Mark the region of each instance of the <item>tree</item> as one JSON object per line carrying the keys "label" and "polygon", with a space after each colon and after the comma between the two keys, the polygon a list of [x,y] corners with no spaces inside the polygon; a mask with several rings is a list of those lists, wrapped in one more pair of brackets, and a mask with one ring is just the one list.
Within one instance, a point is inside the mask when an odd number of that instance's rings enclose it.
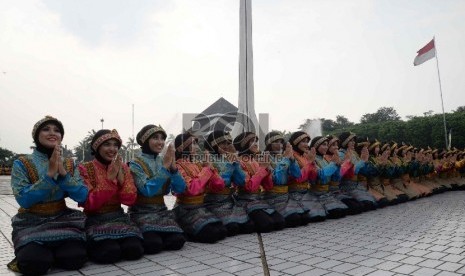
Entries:
{"label": "tree", "polygon": [[91,143],[92,139],[96,133],[96,132],[93,128],[90,132],[89,130],[88,133],[86,137],[82,139],[79,143],[79,145],[74,147],[74,154],[80,162],[90,161],[92,159],[91,150]]}
{"label": "tree", "polygon": [[335,126],[337,128],[344,128],[355,125],[354,124],[354,123],[349,121],[345,116],[341,115],[337,115],[336,117]]}
{"label": "tree", "polygon": [[423,112],[423,114],[426,118],[426,116],[430,116],[433,115],[434,111],[432,110],[430,110],[426,112]]}
{"label": "tree", "polygon": [[454,112],[453,110],[454,114],[456,112],[465,112],[465,106],[459,106]]}
{"label": "tree", "polygon": [[361,119],[361,123],[381,123],[391,121],[400,121],[401,118],[393,107],[380,107],[376,113],[370,113],[363,115]]}
{"label": "tree", "polygon": [[15,153],[7,149],[0,147],[0,164],[2,165],[6,165],[11,166],[14,159]]}

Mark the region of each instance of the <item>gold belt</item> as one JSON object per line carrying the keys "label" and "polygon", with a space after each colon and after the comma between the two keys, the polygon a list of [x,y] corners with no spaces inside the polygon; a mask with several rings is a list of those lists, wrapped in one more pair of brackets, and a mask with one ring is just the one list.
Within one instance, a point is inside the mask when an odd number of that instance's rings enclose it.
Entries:
{"label": "gold belt", "polygon": [[288,184],[289,190],[295,190],[299,191],[304,190],[308,190],[309,186],[308,182],[300,183],[293,182],[293,183]]}
{"label": "gold belt", "polygon": [[259,194],[260,192],[260,190],[254,192],[246,191],[245,188],[241,187],[238,187],[238,192],[242,194]]}
{"label": "gold belt", "polygon": [[281,186],[272,186],[274,187],[270,190],[266,192],[268,193],[280,194],[284,194],[288,193],[288,187],[287,185],[283,185]]}
{"label": "gold belt", "polygon": [[197,196],[181,196],[177,197],[176,201],[180,204],[199,205],[204,203],[204,195],[201,195]]}
{"label": "gold belt", "polygon": [[35,204],[29,208],[19,208],[18,211],[20,213],[24,213],[28,212],[36,214],[45,215],[50,215],[55,214],[66,209],[66,204],[64,199],[62,199],[62,200],[50,202],[42,203]]}
{"label": "gold belt", "polygon": [[101,214],[113,212],[120,210],[121,210],[121,205],[119,204],[109,204],[102,206],[98,211],[97,209],[96,213]]}
{"label": "gold belt", "polygon": [[164,204],[164,199],[163,195],[159,195],[151,197],[147,197],[140,195],[138,195],[136,202],[136,204],[155,204],[157,205]]}
{"label": "gold belt", "polygon": [[315,192],[325,192],[329,191],[329,186],[327,185],[322,185],[319,183],[315,184],[311,184],[311,188],[310,189]]}
{"label": "gold belt", "polygon": [[329,186],[334,187],[338,187],[339,186],[339,182],[335,181],[330,181],[328,184]]}
{"label": "gold belt", "polygon": [[209,189],[207,189],[207,193],[210,194],[216,194],[229,195],[233,193],[233,189],[229,188],[230,187],[226,187],[224,188],[220,191],[216,192],[212,191]]}

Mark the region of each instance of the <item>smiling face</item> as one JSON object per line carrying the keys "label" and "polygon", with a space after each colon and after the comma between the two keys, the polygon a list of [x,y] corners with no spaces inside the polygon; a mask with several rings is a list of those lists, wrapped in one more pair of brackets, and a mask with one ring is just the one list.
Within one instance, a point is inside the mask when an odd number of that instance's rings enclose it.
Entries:
{"label": "smiling face", "polygon": [[338,152],[339,148],[338,146],[338,142],[336,141],[334,142],[329,146],[328,151],[330,154],[334,154]]}
{"label": "smiling face", "polygon": [[304,138],[303,140],[298,143],[297,148],[303,152],[307,151],[308,149],[309,151],[309,144],[308,146],[309,140],[309,138]]}
{"label": "smiling face", "polygon": [[280,153],[283,151],[283,147],[284,141],[281,139],[280,139],[272,143],[271,144],[271,152]]}
{"label": "smiling face", "polygon": [[52,149],[58,144],[61,144],[62,138],[62,136],[59,129],[55,124],[51,123],[49,123],[42,127],[39,132],[38,139],[39,143],[43,146],[47,148]]}
{"label": "smiling face", "polygon": [[348,143],[348,144],[347,148],[351,150],[354,150],[355,146],[355,139],[351,139]]}
{"label": "smiling face", "polygon": [[118,152],[119,148],[119,142],[115,139],[111,139],[102,143],[98,149],[99,154],[105,161],[110,162],[115,158]]}
{"label": "smiling face", "polygon": [[161,133],[156,133],[150,137],[148,143],[149,141],[149,147],[152,152],[159,154],[163,149],[165,144],[165,140],[163,134]]}
{"label": "smiling face", "polygon": [[317,148],[319,154],[324,155],[327,153],[328,149],[328,142],[326,141],[322,143],[318,148],[318,150]]}
{"label": "smiling face", "polygon": [[254,154],[258,153],[259,151],[258,138],[256,137],[252,139],[249,143],[249,148],[250,152],[252,152]]}
{"label": "smiling face", "polygon": [[218,144],[218,151],[220,154],[235,153],[236,153],[236,150],[232,143],[232,141],[228,140],[226,140]]}

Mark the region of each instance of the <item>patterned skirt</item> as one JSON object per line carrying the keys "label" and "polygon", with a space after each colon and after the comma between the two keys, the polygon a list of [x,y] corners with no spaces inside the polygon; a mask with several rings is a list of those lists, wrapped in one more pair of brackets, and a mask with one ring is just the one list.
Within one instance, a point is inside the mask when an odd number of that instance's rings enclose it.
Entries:
{"label": "patterned skirt", "polygon": [[354,181],[348,180],[342,180],[339,186],[339,187],[342,191],[350,196],[360,202],[367,201],[371,202],[375,204],[376,204],[376,200],[373,195],[371,195],[365,187],[359,183]]}
{"label": "patterned skirt", "polygon": [[294,200],[300,204],[301,208],[307,212],[311,218],[316,217],[325,217],[326,215],[326,211],[323,206],[315,195],[309,193],[308,190],[299,190],[297,191],[290,191],[289,193],[289,197]]}
{"label": "patterned skirt", "polygon": [[297,201],[290,197],[288,193],[283,194],[273,193],[268,193],[264,195],[264,198],[267,202],[269,204],[279,213],[283,216],[286,217],[293,214],[301,214],[305,212],[305,211]]}
{"label": "patterned skirt", "polygon": [[168,210],[165,204],[137,204],[128,208],[128,214],[132,222],[136,224],[139,228],[142,233],[155,231],[156,232],[179,233],[183,233],[183,231],[176,221],[173,211]]}
{"label": "patterned skirt", "polygon": [[418,198],[420,194],[421,193],[417,191],[411,186],[405,182],[400,178],[396,178],[392,180],[392,185],[397,189],[401,191],[406,194],[409,198],[410,199]]}
{"label": "patterned skirt", "polygon": [[222,221],[224,225],[231,223],[237,223],[242,224],[250,221],[244,207],[238,203],[232,195],[228,194],[206,194],[205,199],[205,205],[210,212],[211,212]]}
{"label": "patterned skirt", "polygon": [[184,231],[185,232],[190,235],[195,235],[199,233],[206,225],[217,222],[221,223],[221,220],[218,218],[207,209],[204,204],[200,204],[196,205],[192,204],[177,204],[173,209],[175,216],[176,220]]}
{"label": "patterned skirt", "polygon": [[87,237],[89,241],[98,241],[108,239],[120,239],[128,237],[135,237],[142,238],[141,232],[137,226],[133,223],[131,221],[128,215],[124,213],[123,209],[121,207],[119,210],[111,212],[100,214],[91,214],[87,216],[86,229]]}
{"label": "patterned skirt", "polygon": [[333,210],[344,209],[342,210],[348,209],[347,205],[346,205],[334,196],[332,193],[328,192],[309,192],[312,194],[316,197],[317,197],[319,201],[322,205],[326,211],[326,215],[327,213]]}
{"label": "patterned skirt", "polygon": [[262,210],[269,214],[271,214],[275,212],[275,211],[271,205],[266,202],[263,198],[261,194],[257,193],[240,193],[235,196],[237,200],[238,204],[244,207],[246,211],[247,214],[257,210]]}
{"label": "patterned skirt", "polygon": [[41,215],[28,212],[20,213],[16,214],[12,219],[12,240],[14,244],[14,249],[16,250],[25,245],[31,242],[36,242],[45,244],[67,240],[86,240],[85,227],[86,216],[81,211],[68,208],[54,215]]}

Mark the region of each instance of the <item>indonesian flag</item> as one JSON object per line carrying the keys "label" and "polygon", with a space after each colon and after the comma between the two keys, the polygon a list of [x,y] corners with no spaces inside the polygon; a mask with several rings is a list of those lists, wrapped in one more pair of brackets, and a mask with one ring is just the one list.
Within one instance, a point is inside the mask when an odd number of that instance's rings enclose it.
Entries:
{"label": "indonesian flag", "polygon": [[414,66],[420,65],[421,64],[435,57],[436,53],[435,47],[434,38],[430,42],[418,51],[417,50],[418,55],[415,57],[414,62]]}

